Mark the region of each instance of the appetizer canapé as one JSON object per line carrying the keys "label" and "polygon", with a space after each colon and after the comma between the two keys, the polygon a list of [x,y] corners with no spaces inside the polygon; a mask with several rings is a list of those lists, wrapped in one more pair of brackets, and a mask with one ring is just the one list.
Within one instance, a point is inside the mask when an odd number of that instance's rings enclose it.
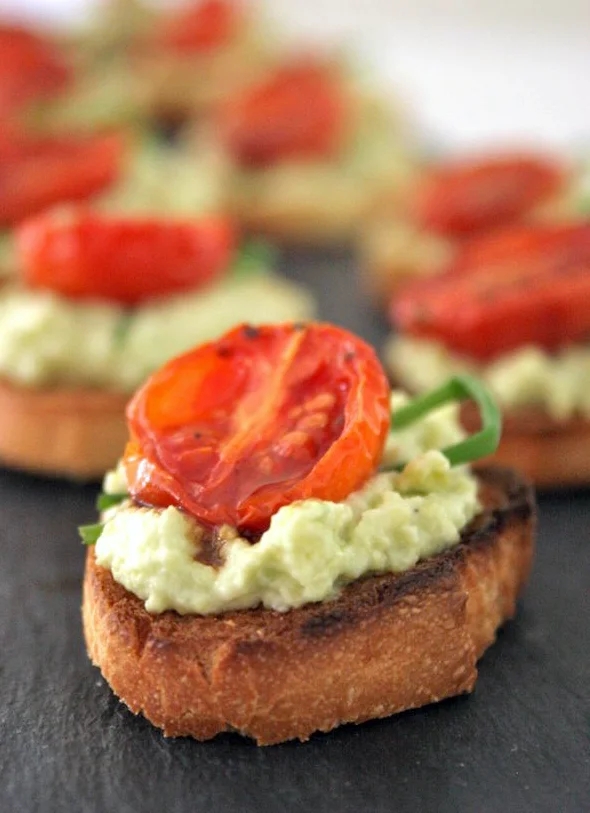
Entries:
{"label": "appetizer canap\u00e9", "polygon": [[0,460],[7,464],[35,471],[82,477],[99,477],[115,462],[125,435],[124,408],[128,396],[159,364],[197,342],[213,337],[246,318],[304,318],[314,310],[310,297],[297,286],[269,273],[267,253],[252,247],[239,251],[235,232],[228,220],[218,217],[181,217],[165,219],[146,216],[117,216],[87,209],[65,208],[53,210],[26,221],[16,230],[16,276],[0,290]]}
{"label": "appetizer canap\u00e9", "polygon": [[416,282],[401,290],[391,305],[391,316],[399,332],[386,347],[386,360],[395,381],[412,392],[426,391],[457,372],[469,371],[483,378],[497,397],[505,412],[505,433],[496,457],[499,461],[519,467],[539,485],[546,487],[590,483],[590,272],[590,222],[558,225],[533,225],[511,228],[466,244],[445,273],[435,279]]}
{"label": "appetizer canap\u00e9", "polygon": [[[103,512],[100,523],[80,529],[88,550],[83,603],[84,628],[89,654],[121,700],[169,734],[207,739],[222,731],[236,730],[266,744],[294,738],[307,739],[313,732],[390,714],[474,689],[477,659],[494,640],[496,629],[515,612],[515,602],[527,579],[533,550],[531,489],[509,470],[489,469],[474,477],[465,463],[494,449],[500,436],[499,413],[485,390],[474,379],[458,377],[427,397],[411,402],[401,393],[390,394],[385,374],[371,348],[347,331],[324,323],[244,326],[167,363],[142,386],[128,405],[129,439],[118,468],[106,477],[98,506]],[[450,401],[473,396],[482,410],[483,428],[466,439]]]}
{"label": "appetizer canap\u00e9", "polygon": [[235,214],[249,229],[291,242],[317,242],[353,239],[363,216],[382,194],[390,194],[402,184],[412,167],[410,154],[400,134],[399,124],[379,100],[373,98],[337,63],[311,56],[288,60],[258,82],[226,99],[219,107],[216,118],[216,133],[235,165],[232,193]]}

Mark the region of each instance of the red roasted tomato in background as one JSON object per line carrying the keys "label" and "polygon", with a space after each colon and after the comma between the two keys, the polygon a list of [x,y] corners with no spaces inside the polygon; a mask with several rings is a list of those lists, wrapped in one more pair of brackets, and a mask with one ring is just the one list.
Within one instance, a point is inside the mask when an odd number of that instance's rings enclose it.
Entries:
{"label": "red roasted tomato in background", "polygon": [[84,136],[33,137],[5,129],[0,135],[0,226],[13,224],[56,203],[81,200],[91,197],[112,184],[119,177],[124,153],[124,141],[122,136],[114,133]]}
{"label": "red roasted tomato in background", "polygon": [[427,173],[416,193],[413,202],[414,216],[422,227],[450,237],[461,238],[475,233],[509,225],[529,214],[534,207],[543,203],[556,194],[565,186],[567,175],[564,169],[555,161],[539,156],[522,154],[499,156],[473,161],[464,161],[444,164]]}
{"label": "red roasted tomato in background", "polygon": [[232,257],[235,241],[234,229],[226,219],[212,217],[182,222],[151,219],[117,218],[87,211],[72,210],[49,212],[22,224],[16,232],[16,241],[19,264],[24,282],[30,287],[47,288],[69,298],[99,298],[133,306],[149,299],[203,286],[223,275]]}
{"label": "red roasted tomato in background", "polygon": [[237,2],[230,0],[203,0],[199,2],[192,2],[161,21],[161,29],[156,39],[156,45],[167,50],[190,53],[198,53],[212,51],[227,44],[235,38],[243,24],[243,11]]}
{"label": "red roasted tomato in background", "polygon": [[341,82],[328,66],[303,60],[283,67],[269,78],[222,104],[218,119],[221,136],[236,159],[244,165],[261,166],[285,159],[323,157],[333,155],[340,145],[344,131],[347,104]]}
{"label": "red roasted tomato in background", "polygon": [[590,333],[590,222],[576,224],[515,227],[468,243],[458,254],[449,269],[439,277],[410,284],[392,301],[391,318],[403,333],[438,341],[465,355],[485,361],[524,345],[535,344],[552,351],[571,342],[584,341]]}
{"label": "red roasted tomato in background", "polygon": [[50,40],[20,26],[0,23],[0,119],[6,119],[20,112],[29,103],[51,97],[64,90],[71,80],[71,73],[64,57]]}
{"label": "red roasted tomato in background", "polygon": [[390,420],[388,381],[373,350],[360,339],[341,328],[326,324],[288,325],[255,327],[243,326],[168,363],[148,380],[129,404],[127,413],[131,436],[124,458],[130,492],[137,501],[154,506],[176,505],[210,526],[229,524],[245,531],[263,531],[278,508],[297,500],[312,498],[338,501],[347,497],[373,474],[381,457]]}

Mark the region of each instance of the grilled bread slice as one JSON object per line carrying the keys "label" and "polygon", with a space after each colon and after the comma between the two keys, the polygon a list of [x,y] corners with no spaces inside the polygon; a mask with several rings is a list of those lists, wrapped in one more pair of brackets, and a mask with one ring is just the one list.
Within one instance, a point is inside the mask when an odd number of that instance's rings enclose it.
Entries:
{"label": "grilled bread slice", "polygon": [[[582,416],[572,417],[562,421],[554,418],[541,408],[534,406],[504,411],[502,437],[498,448],[492,457],[483,460],[484,466],[491,463],[517,468],[540,489],[555,489],[587,486],[590,482],[590,420]],[[467,403],[461,409],[462,421],[468,430],[475,429],[479,420],[473,404]]]}
{"label": "grilled bread slice", "polygon": [[150,616],[141,601],[116,582],[109,571],[97,565],[92,548],[88,552],[83,595],[83,624],[89,654],[113,689],[134,713],[141,713],[169,736],[191,736],[203,741],[229,729],[254,738],[262,745],[293,739],[307,740],[315,731],[327,731],[343,723],[383,717],[473,690],[477,676],[477,660],[494,640],[499,625],[514,615],[517,598],[527,581],[534,547],[534,500],[530,486],[510,470],[490,468],[479,473],[482,511],[462,533],[459,546],[422,562],[405,573],[363,577],[344,588],[338,598],[281,613],[259,608],[213,616],[179,615],[173,611]]}
{"label": "grilled bread slice", "polygon": [[25,387],[0,378],[0,463],[35,473],[77,479],[98,479],[115,464],[126,441],[128,433],[125,418],[125,408],[128,398],[124,394],[100,389],[65,387],[40,389]]}

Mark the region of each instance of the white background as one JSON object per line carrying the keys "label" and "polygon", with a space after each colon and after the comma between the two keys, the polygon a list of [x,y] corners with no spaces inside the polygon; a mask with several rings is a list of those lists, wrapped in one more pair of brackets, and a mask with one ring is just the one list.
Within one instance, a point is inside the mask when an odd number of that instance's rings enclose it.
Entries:
{"label": "white background", "polygon": [[[590,0],[267,0],[266,7],[289,31],[353,47],[389,87],[395,88],[410,105],[427,142],[454,149],[469,148],[497,142],[535,142],[543,145],[590,150]],[[93,0],[0,0],[0,9],[49,20],[83,19]]]}

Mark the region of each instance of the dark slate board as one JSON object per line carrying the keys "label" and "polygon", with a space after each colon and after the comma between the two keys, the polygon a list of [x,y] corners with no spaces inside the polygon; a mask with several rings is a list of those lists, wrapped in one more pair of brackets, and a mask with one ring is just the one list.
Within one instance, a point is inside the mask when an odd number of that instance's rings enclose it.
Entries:
{"label": "dark slate board", "polygon": [[[347,726],[304,744],[294,743],[262,749],[232,734],[202,745],[188,740],[167,741],[143,719],[133,717],[115,698],[85,655],[80,626],[80,583],[84,554],[76,534],[76,525],[92,519],[96,487],[82,487],[0,471],[0,695],[0,810],[7,812],[177,813],[207,811],[306,811],[338,813],[376,811],[508,813],[518,811],[573,813],[590,809],[590,494],[582,492],[542,497],[538,554],[532,580],[516,621],[506,626],[494,648],[483,658],[476,694],[359,727]],[[353,280],[351,259],[344,254],[320,257],[302,252],[285,262],[287,274],[310,282],[320,294],[323,316],[349,326],[378,344],[386,333],[382,319],[362,303]]]}

